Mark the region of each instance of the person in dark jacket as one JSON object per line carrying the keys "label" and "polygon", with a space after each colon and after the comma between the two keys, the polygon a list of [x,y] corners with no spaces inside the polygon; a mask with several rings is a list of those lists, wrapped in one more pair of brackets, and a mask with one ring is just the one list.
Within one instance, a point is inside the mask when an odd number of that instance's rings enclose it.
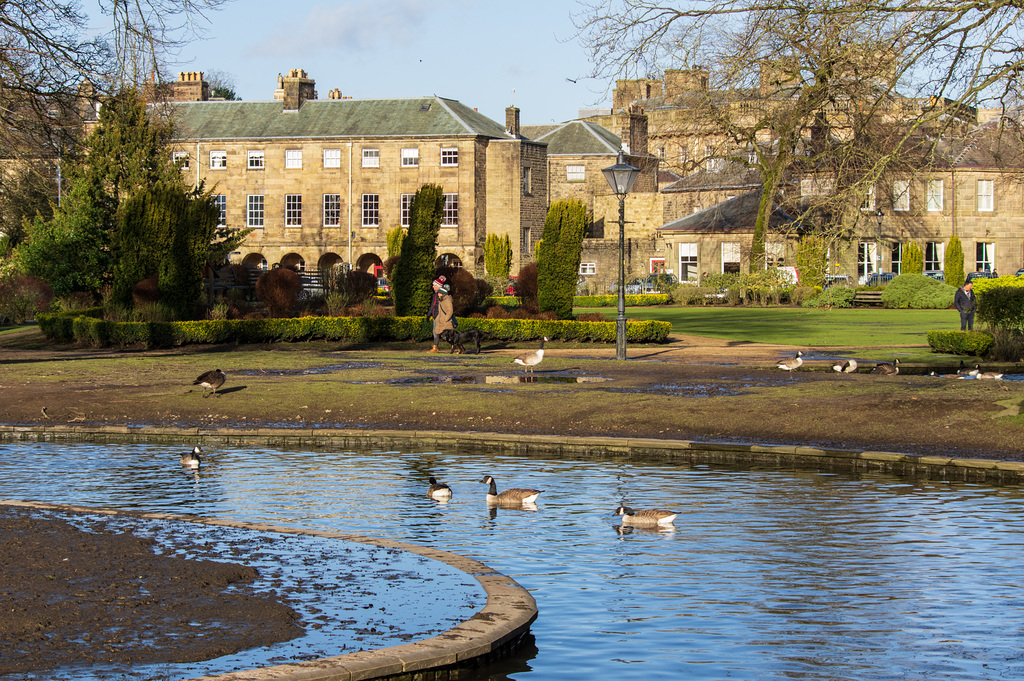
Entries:
{"label": "person in dark jacket", "polygon": [[977,306],[975,297],[972,290],[974,284],[968,280],[956,293],[954,299],[954,306],[959,311],[961,320],[961,330],[973,330],[974,319]]}

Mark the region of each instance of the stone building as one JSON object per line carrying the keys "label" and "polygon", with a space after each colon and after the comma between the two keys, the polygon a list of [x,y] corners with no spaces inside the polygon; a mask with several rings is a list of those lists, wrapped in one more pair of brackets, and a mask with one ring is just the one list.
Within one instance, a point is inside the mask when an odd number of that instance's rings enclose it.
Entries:
{"label": "stone building", "polygon": [[546,146],[520,136],[518,108],[508,108],[505,127],[455,100],[438,97],[353,100],[332,89],[327,100],[318,100],[314,81],[301,69],[279,77],[273,102],[210,101],[200,73],[181,74],[166,109],[177,134],[173,153],[187,178],[212,190],[221,205],[222,223],[230,228],[255,228],[232,260],[260,268],[276,263],[304,270],[343,264],[374,273],[387,256],[386,233],[400,225],[408,226],[410,199],[425,184],[441,185],[445,196],[444,214],[439,237],[439,255],[446,262],[483,272],[483,247],[487,234],[509,235],[515,247],[513,268],[530,256],[542,230],[548,201]]}

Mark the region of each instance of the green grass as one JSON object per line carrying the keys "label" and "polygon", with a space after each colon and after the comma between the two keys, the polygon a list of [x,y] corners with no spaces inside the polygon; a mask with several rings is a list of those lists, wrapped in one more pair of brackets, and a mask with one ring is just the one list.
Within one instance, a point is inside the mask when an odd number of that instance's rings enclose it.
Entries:
{"label": "green grass", "polygon": [[[895,310],[868,308],[823,310],[808,308],[704,307],[662,307],[627,308],[626,314],[629,319],[669,321],[672,325],[672,333],[685,334],[747,342],[828,347],[927,345],[927,331],[959,329],[959,317],[954,310]],[[599,312],[613,321],[617,313],[606,308],[577,308],[575,314]]]}

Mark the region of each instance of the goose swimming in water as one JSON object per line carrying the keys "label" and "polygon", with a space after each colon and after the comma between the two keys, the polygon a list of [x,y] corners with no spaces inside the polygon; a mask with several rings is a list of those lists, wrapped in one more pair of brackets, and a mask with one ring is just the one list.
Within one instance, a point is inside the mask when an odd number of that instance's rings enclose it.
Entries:
{"label": "goose swimming in water", "polygon": [[452,498],[452,490],[447,484],[438,482],[435,477],[431,476],[429,480],[430,485],[428,489],[428,496],[437,500],[446,500]]}
{"label": "goose swimming in water", "polygon": [[203,451],[201,447],[197,445],[192,451],[181,455],[180,462],[182,466],[198,470],[201,466],[201,455]]}
{"label": "goose swimming in water", "polygon": [[516,505],[531,504],[535,502],[542,490],[519,488],[510,488],[498,494],[495,481],[492,476],[486,475],[480,482],[489,485],[489,489],[486,495],[486,500],[488,504],[506,505]]}
{"label": "goose swimming in water", "polygon": [[892,363],[878,363],[870,372],[874,374],[889,375],[895,375],[899,373],[899,365],[900,361],[897,357]]}
{"label": "goose swimming in water", "polygon": [[643,527],[662,526],[671,525],[678,514],[673,511],[658,509],[635,510],[627,506],[621,506],[616,509],[615,514],[622,516],[622,524]]}

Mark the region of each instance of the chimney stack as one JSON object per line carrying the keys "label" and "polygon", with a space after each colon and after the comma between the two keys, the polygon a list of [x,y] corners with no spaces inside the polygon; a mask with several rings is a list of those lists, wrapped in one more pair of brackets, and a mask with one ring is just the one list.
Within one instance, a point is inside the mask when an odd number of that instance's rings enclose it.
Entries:
{"label": "chimney stack", "polygon": [[314,80],[307,77],[307,73],[300,69],[292,69],[287,76],[277,76],[278,88],[275,92],[275,99],[284,101],[284,111],[298,111],[305,101],[317,99]]}
{"label": "chimney stack", "polygon": [[506,107],[506,131],[512,136],[516,138],[520,138],[520,109],[513,106]]}

